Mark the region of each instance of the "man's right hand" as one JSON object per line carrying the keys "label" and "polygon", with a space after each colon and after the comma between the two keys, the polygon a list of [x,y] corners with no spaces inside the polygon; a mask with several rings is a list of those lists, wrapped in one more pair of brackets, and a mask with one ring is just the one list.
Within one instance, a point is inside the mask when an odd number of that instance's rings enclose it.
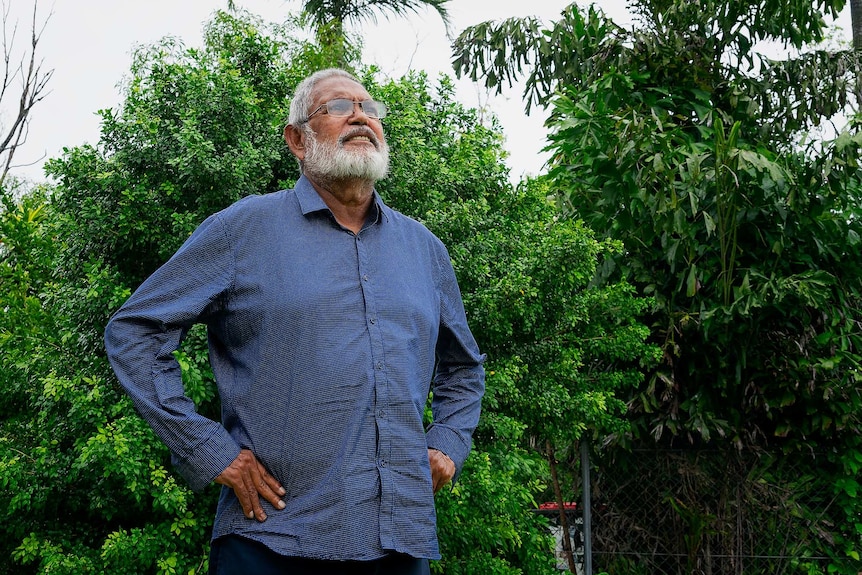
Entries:
{"label": "man's right hand", "polygon": [[277,509],[284,509],[286,505],[281,498],[286,492],[276,479],[270,475],[265,468],[250,450],[244,448],[233,462],[220,474],[215,478],[215,482],[232,488],[238,499],[246,516],[250,519],[256,519],[260,522],[265,521],[267,517],[261,505],[260,497],[262,497]]}

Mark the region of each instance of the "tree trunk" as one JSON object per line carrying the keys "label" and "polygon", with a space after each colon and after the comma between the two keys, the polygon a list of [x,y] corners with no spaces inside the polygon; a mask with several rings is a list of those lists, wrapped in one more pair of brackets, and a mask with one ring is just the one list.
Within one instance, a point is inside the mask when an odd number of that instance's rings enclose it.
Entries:
{"label": "tree trunk", "polygon": [[858,51],[862,51],[862,0],[850,0],[851,16],[851,22],[854,50]]}
{"label": "tree trunk", "polygon": [[862,59],[862,0],[850,0],[851,16],[851,23],[853,47],[856,58],[854,59],[855,73],[855,94],[858,104],[862,109],[862,70],[860,70],[860,59]]}
{"label": "tree trunk", "polygon": [[551,441],[547,441],[546,445],[553,487],[559,512],[559,516],[562,533],[562,540],[563,548],[569,568],[572,573],[576,573],[576,567],[572,548],[568,521],[566,516],[563,498],[557,472],[557,463],[555,457],[555,452]]}

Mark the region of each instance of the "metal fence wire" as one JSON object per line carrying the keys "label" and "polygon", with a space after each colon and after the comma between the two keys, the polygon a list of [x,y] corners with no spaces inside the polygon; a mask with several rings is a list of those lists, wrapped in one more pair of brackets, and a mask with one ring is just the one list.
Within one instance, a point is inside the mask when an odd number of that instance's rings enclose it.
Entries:
{"label": "metal fence wire", "polygon": [[817,461],[802,460],[807,456],[736,452],[647,450],[626,453],[624,457],[601,454],[592,460],[592,495],[590,505],[592,516],[592,572],[613,575],[768,575],[826,572],[827,557],[811,556],[818,538],[828,541],[831,505],[829,490],[818,484],[810,471]]}

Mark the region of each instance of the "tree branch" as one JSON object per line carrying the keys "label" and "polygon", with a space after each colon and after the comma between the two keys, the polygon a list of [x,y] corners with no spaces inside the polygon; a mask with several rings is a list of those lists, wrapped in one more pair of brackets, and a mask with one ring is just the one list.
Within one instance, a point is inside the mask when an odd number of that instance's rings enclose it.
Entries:
{"label": "tree branch", "polygon": [[13,109],[11,123],[0,130],[0,184],[1,186],[11,168],[15,152],[26,142],[29,131],[29,124],[33,107],[47,96],[47,86],[53,74],[53,70],[43,70],[43,60],[38,58],[38,48],[41,37],[53,12],[41,22],[41,26],[37,27],[38,0],[34,0],[31,23],[30,45],[24,51],[20,59],[16,64],[13,57],[19,23],[12,24],[10,29],[10,7],[5,0],[0,0],[2,8],[2,26],[3,78],[0,87],[0,106],[4,107],[12,93],[10,90],[16,81],[20,82],[20,93],[17,99],[17,106]]}

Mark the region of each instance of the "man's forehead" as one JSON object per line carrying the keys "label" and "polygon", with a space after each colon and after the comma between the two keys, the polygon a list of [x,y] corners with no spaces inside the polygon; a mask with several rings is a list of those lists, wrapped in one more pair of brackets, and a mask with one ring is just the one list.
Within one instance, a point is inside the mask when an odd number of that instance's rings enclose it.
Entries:
{"label": "man's forehead", "polygon": [[331,97],[346,96],[357,96],[368,97],[368,93],[364,87],[359,83],[349,78],[338,76],[333,76],[319,81],[315,84],[313,92],[313,99],[318,100],[324,97],[328,99]]}

